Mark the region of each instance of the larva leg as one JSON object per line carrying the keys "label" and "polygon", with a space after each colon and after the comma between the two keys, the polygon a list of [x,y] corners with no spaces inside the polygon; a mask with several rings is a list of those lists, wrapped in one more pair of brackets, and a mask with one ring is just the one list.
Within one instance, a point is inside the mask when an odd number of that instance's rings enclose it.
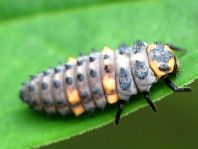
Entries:
{"label": "larva leg", "polygon": [[153,104],[151,97],[150,99],[150,95],[149,92],[143,92],[144,97],[154,112],[157,112],[157,109],[154,103]]}
{"label": "larva leg", "polygon": [[192,91],[192,88],[188,87],[179,88],[173,84],[169,78],[165,78],[163,79],[165,83],[165,84],[175,92],[188,92]]}
{"label": "larva leg", "polygon": [[118,107],[115,118],[115,124],[118,125],[120,118],[123,108],[124,104],[125,104],[125,100],[119,100],[118,103]]}

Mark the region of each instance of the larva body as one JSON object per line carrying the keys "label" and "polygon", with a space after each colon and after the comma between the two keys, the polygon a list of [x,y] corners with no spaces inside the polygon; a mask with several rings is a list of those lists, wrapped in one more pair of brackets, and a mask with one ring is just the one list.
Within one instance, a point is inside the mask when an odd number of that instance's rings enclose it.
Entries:
{"label": "larva body", "polygon": [[103,109],[108,104],[112,104],[117,103],[120,99],[127,102],[131,96],[136,94],[139,92],[148,92],[153,84],[161,77],[173,72],[176,66],[175,65],[176,61],[171,49],[168,46],[157,43],[148,45],[147,43],[141,41],[137,41],[130,47],[123,45],[114,51],[107,47],[106,47],[100,52],[94,52],[94,51],[87,56],[80,56],[78,59],[70,58],[67,64],[63,65],[60,65],[53,69],[49,69],[42,73],[38,74],[30,80],[26,82],[20,91],[20,95],[21,99],[36,110],[44,110],[48,113],[54,113],[58,112],[63,115],[73,113],[77,116],[86,111],[92,111],[96,108]]}

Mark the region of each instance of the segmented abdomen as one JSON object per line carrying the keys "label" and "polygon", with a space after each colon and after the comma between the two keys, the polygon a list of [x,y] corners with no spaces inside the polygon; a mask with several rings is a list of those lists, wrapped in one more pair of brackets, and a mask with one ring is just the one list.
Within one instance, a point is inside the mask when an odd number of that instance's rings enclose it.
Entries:
{"label": "segmented abdomen", "polygon": [[73,113],[77,116],[81,114],[85,111],[92,111],[96,108],[100,108],[103,109],[107,103],[111,104],[116,103],[119,99],[128,100],[130,96],[135,94],[139,91],[147,91],[156,80],[156,78],[149,66],[146,50],[147,44],[142,42],[137,42],[131,47],[121,46],[115,52],[107,47],[106,46],[102,52],[93,52],[88,56],[80,56],[78,59],[70,58],[67,64],[58,66],[54,69],[49,69],[46,71],[35,76],[22,87],[20,94],[21,99],[37,110],[44,110],[48,113],[60,112],[63,116],[69,113]]}

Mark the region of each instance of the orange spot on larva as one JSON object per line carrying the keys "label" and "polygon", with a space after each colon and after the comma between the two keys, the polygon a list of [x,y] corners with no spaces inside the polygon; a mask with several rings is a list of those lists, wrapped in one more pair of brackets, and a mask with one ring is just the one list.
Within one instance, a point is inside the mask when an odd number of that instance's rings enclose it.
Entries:
{"label": "orange spot on larva", "polygon": [[85,110],[83,106],[81,105],[77,105],[79,106],[74,106],[76,107],[72,108],[72,110],[76,117],[77,116],[78,116],[82,114]]}
{"label": "orange spot on larva", "polygon": [[75,90],[67,90],[68,101],[72,104],[75,104],[80,101],[80,97],[78,92],[77,89],[73,89]]}
{"label": "orange spot on larva", "polygon": [[117,94],[115,93],[116,94],[108,95],[107,94],[107,99],[108,103],[112,104],[117,102],[118,100],[119,99]]}
{"label": "orange spot on larva", "polygon": [[111,94],[113,89],[114,91],[116,88],[116,84],[115,79],[111,78],[108,74],[105,74],[102,80],[103,86],[106,93],[107,94]]}

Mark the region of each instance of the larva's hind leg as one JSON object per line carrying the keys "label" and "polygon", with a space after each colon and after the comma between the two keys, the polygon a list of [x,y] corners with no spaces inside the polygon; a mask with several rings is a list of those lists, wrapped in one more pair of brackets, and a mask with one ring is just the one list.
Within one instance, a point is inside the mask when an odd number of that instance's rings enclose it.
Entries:
{"label": "larva's hind leg", "polygon": [[118,103],[118,107],[115,117],[115,124],[118,125],[120,118],[123,108],[124,104],[125,104],[125,100],[119,100]]}
{"label": "larva's hind leg", "polygon": [[151,98],[149,92],[143,92],[144,97],[154,112],[157,112],[157,109],[154,103],[153,103]]}
{"label": "larva's hind leg", "polygon": [[173,84],[169,78],[165,78],[163,79],[167,86],[173,90],[175,92],[188,92],[192,91],[192,88],[188,87],[179,88],[175,85]]}

